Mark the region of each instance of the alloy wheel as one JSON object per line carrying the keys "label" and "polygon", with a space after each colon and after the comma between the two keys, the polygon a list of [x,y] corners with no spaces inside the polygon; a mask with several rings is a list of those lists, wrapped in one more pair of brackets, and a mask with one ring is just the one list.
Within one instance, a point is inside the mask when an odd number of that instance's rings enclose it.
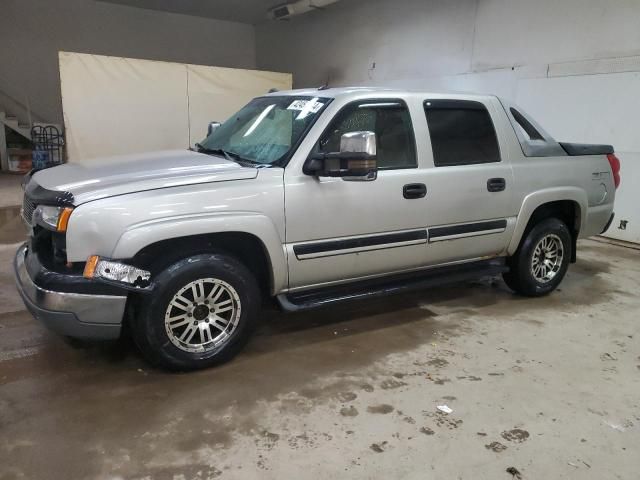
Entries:
{"label": "alloy wheel", "polygon": [[168,338],[177,347],[184,351],[192,353],[202,353],[218,348],[228,341],[238,325],[241,311],[241,303],[237,291],[229,284],[219,279],[211,278],[205,278],[192,281],[183,287],[174,295],[166,309],[165,318],[165,327]]}
{"label": "alloy wheel", "polygon": [[558,273],[561,269],[564,257],[564,251],[562,241],[559,236],[552,234],[548,234],[539,241],[533,251],[531,262],[531,272],[536,281],[543,283],[551,281]]}

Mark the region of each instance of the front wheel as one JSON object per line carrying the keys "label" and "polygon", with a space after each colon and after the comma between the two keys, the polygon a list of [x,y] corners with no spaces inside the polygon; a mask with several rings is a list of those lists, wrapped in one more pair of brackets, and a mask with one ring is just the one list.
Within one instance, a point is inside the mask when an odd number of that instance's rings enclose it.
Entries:
{"label": "front wheel", "polygon": [[556,289],[566,274],[572,254],[572,241],[570,232],[565,223],[556,218],[550,218],[542,221],[533,227],[527,234],[514,256],[509,259],[510,271],[503,275],[505,282],[511,289],[520,294],[533,297],[545,295]]}
{"label": "front wheel", "polygon": [[151,295],[140,298],[137,318],[132,319],[132,335],[143,355],[152,363],[171,370],[191,370],[203,368],[228,361],[244,346],[256,324],[261,301],[260,292],[255,278],[243,264],[231,256],[216,253],[196,255],[177,262],[160,273],[155,280],[155,289]]}

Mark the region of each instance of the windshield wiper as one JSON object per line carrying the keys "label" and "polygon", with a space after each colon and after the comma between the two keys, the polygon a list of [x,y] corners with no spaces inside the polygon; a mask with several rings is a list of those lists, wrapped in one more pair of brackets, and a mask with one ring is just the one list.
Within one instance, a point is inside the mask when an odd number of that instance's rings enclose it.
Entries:
{"label": "windshield wiper", "polygon": [[200,144],[196,144],[197,149],[198,148],[199,153],[216,154],[218,155],[222,154],[227,160],[231,161],[235,161],[234,157],[231,154],[231,153],[223,149],[211,149],[204,147]]}
{"label": "windshield wiper", "polygon": [[235,162],[241,164],[260,165],[261,163],[254,160],[248,159],[243,157],[238,153],[219,148],[217,149],[210,149],[205,147],[198,143],[194,144],[198,150],[198,152],[203,153],[218,155],[222,154],[227,160]]}

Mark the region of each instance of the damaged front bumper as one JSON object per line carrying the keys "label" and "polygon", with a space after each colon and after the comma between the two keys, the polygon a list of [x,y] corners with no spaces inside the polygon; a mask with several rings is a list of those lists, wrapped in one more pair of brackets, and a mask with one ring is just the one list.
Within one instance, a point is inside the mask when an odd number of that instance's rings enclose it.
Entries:
{"label": "damaged front bumper", "polygon": [[17,250],[14,261],[14,271],[17,288],[28,310],[49,329],[63,335],[77,338],[102,340],[119,338],[127,299],[125,291],[89,280],[77,275],[65,275],[49,271],[39,262],[37,255],[29,252],[29,247],[25,244]]}

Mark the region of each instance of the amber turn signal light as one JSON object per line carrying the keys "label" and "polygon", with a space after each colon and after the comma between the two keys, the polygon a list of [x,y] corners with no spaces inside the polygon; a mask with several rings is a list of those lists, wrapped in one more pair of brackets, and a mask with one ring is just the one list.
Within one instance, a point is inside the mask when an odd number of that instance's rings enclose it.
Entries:
{"label": "amber turn signal light", "polygon": [[73,210],[72,208],[63,208],[59,215],[56,228],[58,232],[66,232],[69,219]]}
{"label": "amber turn signal light", "polygon": [[84,270],[83,275],[86,278],[93,278],[95,274],[95,270],[99,260],[99,256],[95,255],[94,256],[90,256],[87,260]]}

